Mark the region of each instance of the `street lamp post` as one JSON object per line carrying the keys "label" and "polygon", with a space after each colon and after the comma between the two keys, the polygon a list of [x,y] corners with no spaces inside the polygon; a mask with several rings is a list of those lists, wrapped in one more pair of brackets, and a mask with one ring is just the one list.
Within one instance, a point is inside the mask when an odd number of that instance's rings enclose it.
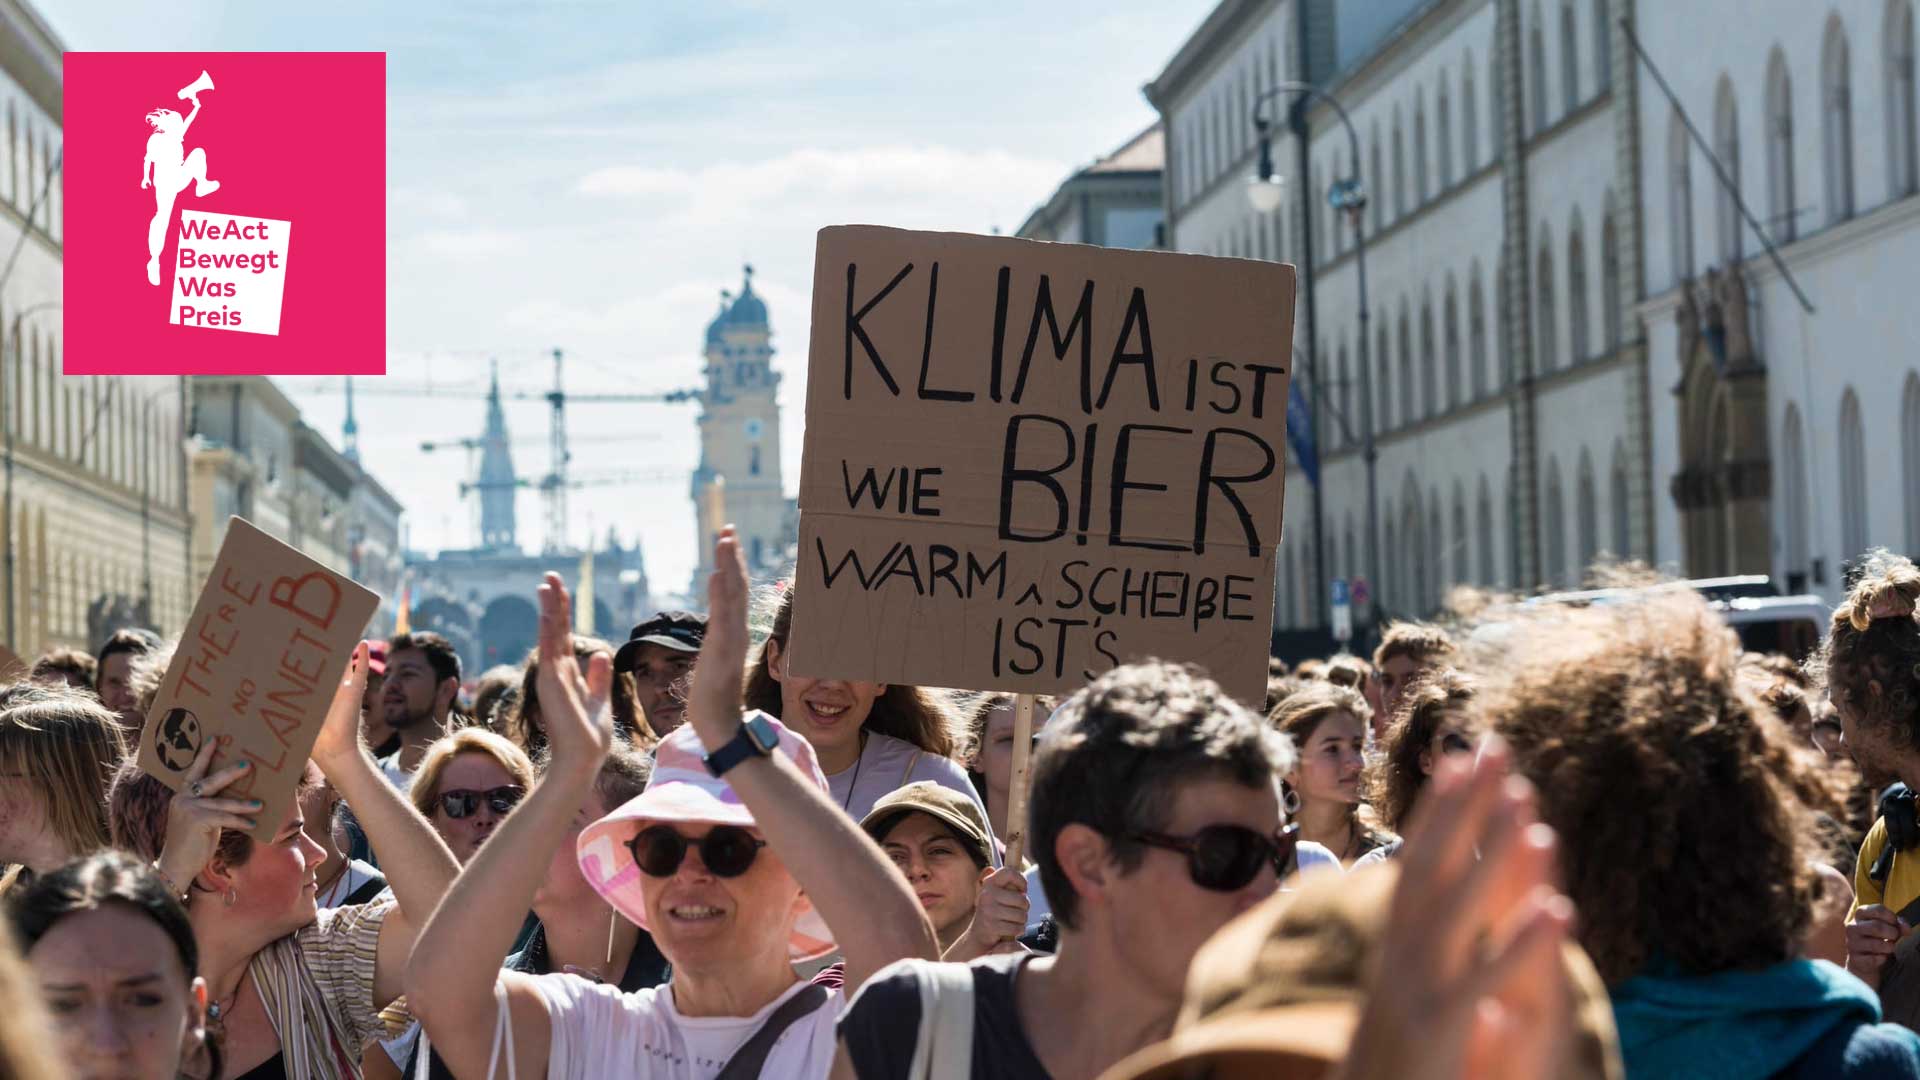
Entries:
{"label": "street lamp post", "polygon": [[[1326,103],[1336,113],[1347,133],[1350,145],[1350,174],[1332,185],[1327,195],[1330,207],[1347,212],[1354,236],[1358,291],[1359,342],[1358,349],[1363,451],[1367,493],[1367,566],[1371,585],[1365,617],[1370,628],[1377,628],[1379,617],[1379,536],[1374,405],[1368,347],[1369,314],[1364,213],[1369,198],[1359,176],[1360,141],[1346,110],[1336,98],[1312,84],[1286,80],[1257,96],[1252,116],[1258,135],[1258,174],[1248,186],[1249,201],[1258,212],[1271,213],[1282,204],[1281,180],[1275,176],[1271,146],[1271,122],[1266,115],[1267,102],[1281,95],[1303,96]],[[1315,487],[1317,545],[1323,524],[1318,508],[1320,493]],[[1320,391],[1317,378],[1313,390],[1317,401]],[[1303,242],[1312,243],[1310,234]]]}
{"label": "street lamp post", "polygon": [[38,312],[62,308],[59,301],[47,301],[28,306],[16,313],[12,321],[7,351],[13,358],[11,383],[4,365],[0,364],[0,421],[4,426],[4,495],[0,497],[0,539],[5,542],[4,564],[6,587],[5,638],[9,647],[19,649],[16,634],[16,543],[13,528],[15,441],[16,433],[15,414],[20,406],[16,398],[17,385],[20,380],[19,336],[21,323],[28,316]]}

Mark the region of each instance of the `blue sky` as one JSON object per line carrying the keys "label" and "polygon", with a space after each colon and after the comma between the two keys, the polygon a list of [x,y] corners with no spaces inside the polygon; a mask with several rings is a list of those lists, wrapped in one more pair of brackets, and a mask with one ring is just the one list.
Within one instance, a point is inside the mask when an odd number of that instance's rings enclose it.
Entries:
{"label": "blue sky", "polygon": [[[307,5],[159,0],[56,0],[41,9],[70,50],[386,50],[389,60],[388,378],[452,388],[484,386],[488,357],[500,359],[503,385],[543,390],[552,377],[548,349],[565,348],[571,392],[663,390],[697,382],[703,329],[723,287],[736,287],[746,260],[771,311],[788,436],[782,452],[789,491],[797,484],[813,233],[823,225],[852,222],[1011,233],[1058,182],[1154,119],[1140,91],[1209,10],[1210,0],[1050,0],[1043,4],[957,2],[843,3],[485,0]],[[613,528],[642,540],[656,593],[684,589],[696,556],[686,476],[698,457],[691,406],[582,404],[568,410],[576,470],[644,472],[651,480],[575,492],[570,502],[572,541]],[[412,546],[428,550],[471,545],[472,514],[455,489],[467,466],[461,454],[421,454],[420,440],[478,434],[484,409],[479,401],[361,396],[357,404],[363,461],[408,505]],[[547,407],[528,401],[508,406],[517,464],[530,473],[546,469]],[[339,391],[298,382],[291,387],[310,424],[336,437],[345,411]],[[537,496],[521,495],[521,545],[538,549],[544,529]]]}

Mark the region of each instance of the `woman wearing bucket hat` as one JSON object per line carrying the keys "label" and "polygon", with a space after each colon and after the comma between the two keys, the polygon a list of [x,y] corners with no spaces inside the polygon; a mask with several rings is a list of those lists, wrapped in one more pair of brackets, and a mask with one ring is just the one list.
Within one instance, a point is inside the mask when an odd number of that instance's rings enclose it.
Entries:
{"label": "woman wearing bucket hat", "polygon": [[563,975],[532,978],[497,970],[544,875],[547,852],[560,841],[613,737],[607,705],[612,665],[596,656],[583,673],[565,643],[571,604],[557,575],[541,588],[541,690],[553,757],[546,776],[469,866],[430,923],[409,967],[408,988],[416,1013],[457,1075],[515,1077],[645,1075],[672,1078],[826,1077],[832,1063],[840,993],[798,979],[792,964],[841,950],[850,987],[899,958],[937,956],[933,935],[915,897],[881,852],[832,801],[810,746],[768,716],[740,714],[738,686],[746,655],[746,574],[731,526],[716,541],[708,633],[689,697],[688,722],[661,742],[649,790],[580,834],[581,871],[615,908],[649,930],[675,969],[667,986],[631,994]]}

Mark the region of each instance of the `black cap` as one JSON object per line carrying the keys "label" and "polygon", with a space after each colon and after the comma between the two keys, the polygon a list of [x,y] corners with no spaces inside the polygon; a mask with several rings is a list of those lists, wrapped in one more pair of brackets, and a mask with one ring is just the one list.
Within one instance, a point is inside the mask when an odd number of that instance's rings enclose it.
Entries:
{"label": "black cap", "polygon": [[651,644],[687,653],[697,653],[702,646],[706,624],[705,617],[689,612],[676,610],[659,613],[633,628],[629,641],[622,646],[614,656],[613,667],[616,672],[633,670],[641,645]]}

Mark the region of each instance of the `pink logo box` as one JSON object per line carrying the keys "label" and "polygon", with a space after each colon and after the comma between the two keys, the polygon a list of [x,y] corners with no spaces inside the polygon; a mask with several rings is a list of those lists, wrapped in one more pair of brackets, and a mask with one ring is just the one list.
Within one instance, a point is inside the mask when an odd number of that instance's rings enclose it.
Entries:
{"label": "pink logo box", "polygon": [[384,374],[386,339],[386,199],[385,54],[378,53],[66,53],[64,60],[64,372],[72,374]]}

